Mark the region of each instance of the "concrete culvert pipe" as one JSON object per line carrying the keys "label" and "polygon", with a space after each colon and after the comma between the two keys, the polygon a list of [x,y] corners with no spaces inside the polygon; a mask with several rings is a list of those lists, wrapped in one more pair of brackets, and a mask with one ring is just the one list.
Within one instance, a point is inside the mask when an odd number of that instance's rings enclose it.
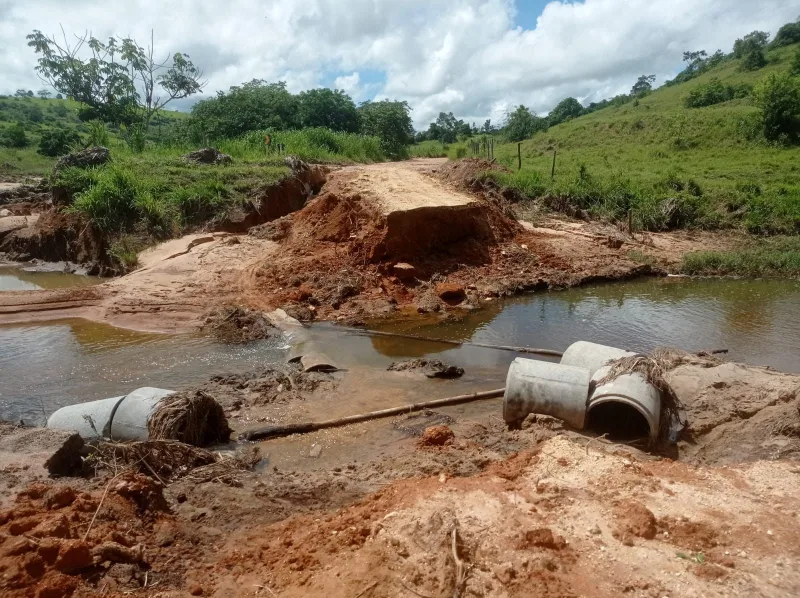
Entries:
{"label": "concrete culvert pipe", "polygon": [[597,385],[589,398],[586,427],[601,434],[608,434],[610,439],[624,441],[645,438],[651,443],[655,442],[659,432],[661,405],[660,392],[639,373],[623,374],[612,380],[601,385],[600,381],[611,371],[611,366],[603,366],[592,377],[592,385]]}
{"label": "concrete culvert pipe", "polygon": [[621,358],[635,355],[635,353],[613,347],[598,344],[585,341],[577,341],[569,346],[561,358],[560,363],[565,365],[584,368],[590,370],[590,375],[594,375],[599,369],[606,365],[609,361]]}
{"label": "concrete culvert pipe", "polygon": [[110,430],[110,439],[116,441],[143,441],[149,439],[148,422],[158,403],[167,396],[174,394],[174,391],[150,387],[144,387],[136,390],[127,395],[117,408],[112,420]]}
{"label": "concrete culvert pipe", "polygon": [[119,404],[124,400],[125,396],[111,398],[72,405],[61,408],[51,414],[47,421],[47,428],[75,431],[85,440],[93,440],[109,437],[112,418]]}
{"label": "concrete culvert pipe", "polygon": [[503,418],[510,428],[518,427],[529,414],[534,413],[552,416],[560,419],[576,429],[582,429],[584,426],[591,376],[587,369],[541,361],[520,358],[516,358],[509,368],[504,397]]}

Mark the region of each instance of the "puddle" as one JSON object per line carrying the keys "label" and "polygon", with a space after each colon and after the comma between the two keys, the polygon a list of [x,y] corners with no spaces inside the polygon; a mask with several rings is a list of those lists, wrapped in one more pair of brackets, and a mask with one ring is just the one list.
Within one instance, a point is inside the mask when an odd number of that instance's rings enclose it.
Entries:
{"label": "puddle", "polygon": [[104,281],[100,278],[71,273],[64,273],[62,264],[62,271],[50,269],[41,269],[37,267],[11,266],[0,266],[0,292],[7,291],[19,291],[76,287],[91,286]]}

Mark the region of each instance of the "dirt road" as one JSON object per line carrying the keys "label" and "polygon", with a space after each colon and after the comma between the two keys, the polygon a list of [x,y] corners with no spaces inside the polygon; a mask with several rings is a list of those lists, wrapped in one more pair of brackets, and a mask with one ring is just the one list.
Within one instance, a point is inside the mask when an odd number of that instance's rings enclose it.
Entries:
{"label": "dirt road", "polygon": [[353,321],[406,309],[423,312],[451,309],[453,301],[442,300],[442,285],[448,283],[461,304],[473,308],[492,298],[527,290],[565,287],[592,281],[628,278],[672,269],[686,250],[723,246],[731,240],[711,234],[666,233],[631,239],[595,223],[539,217],[536,225],[517,221],[512,206],[500,198],[472,194],[449,173],[443,160],[422,160],[347,167],[331,173],[320,194],[294,214],[250,230],[252,234],[200,233],[170,241],[141,253],[139,270],[91,289],[5,293],[0,298],[0,323],[81,317],[145,331],[182,331],[196,328],[210,309],[233,304],[263,309],[282,307],[299,319],[335,319]]}

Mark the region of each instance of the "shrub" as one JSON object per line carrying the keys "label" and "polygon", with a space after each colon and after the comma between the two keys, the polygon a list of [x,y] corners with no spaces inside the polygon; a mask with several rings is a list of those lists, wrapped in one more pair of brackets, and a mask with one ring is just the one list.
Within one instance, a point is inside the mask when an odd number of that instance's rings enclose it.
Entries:
{"label": "shrub", "polygon": [[29,146],[29,141],[22,123],[17,123],[5,129],[0,137],[0,145],[12,148],[23,148]]}
{"label": "shrub", "polygon": [[81,140],[80,136],[75,132],[67,129],[59,128],[44,131],[41,136],[37,153],[51,157],[57,157],[68,153],[76,146],[80,144]]}
{"label": "shrub", "polygon": [[790,72],[794,75],[800,75],[800,48],[798,48],[793,55],[792,60],[790,66]]}
{"label": "shrub", "polygon": [[767,62],[766,58],[762,49],[755,49],[747,53],[743,58],[741,65],[741,70],[746,71],[750,71],[757,70],[766,66]]}
{"label": "shrub", "polygon": [[127,230],[136,219],[139,214],[138,205],[146,204],[148,200],[145,196],[150,193],[142,184],[132,171],[112,165],[101,169],[94,184],[77,196],[71,209],[84,215],[94,222],[102,229],[108,232],[117,232]]}
{"label": "shrub", "polygon": [[798,115],[800,115],[800,80],[787,73],[771,73],[759,82],[754,91],[756,102],[761,110],[761,118],[764,136],[770,141],[792,141],[796,139],[798,131]]}
{"label": "shrub", "polygon": [[685,106],[689,108],[698,108],[713,105],[732,100],[732,99],[746,97],[752,93],[752,89],[748,84],[730,85],[725,85],[717,78],[712,78],[707,84],[701,85],[692,90],[684,100]]}
{"label": "shrub", "polygon": [[105,122],[98,120],[93,120],[88,123],[89,135],[87,142],[89,146],[108,146],[109,142],[109,132]]}

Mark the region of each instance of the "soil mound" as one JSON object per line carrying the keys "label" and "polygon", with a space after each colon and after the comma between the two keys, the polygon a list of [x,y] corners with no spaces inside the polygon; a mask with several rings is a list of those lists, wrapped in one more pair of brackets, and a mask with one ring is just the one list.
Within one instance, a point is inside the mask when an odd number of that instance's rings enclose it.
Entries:
{"label": "soil mound", "polygon": [[208,164],[213,165],[228,164],[232,163],[232,157],[221,152],[214,148],[206,147],[189,153],[183,156],[184,160],[198,164]]}
{"label": "soil mound", "polygon": [[429,378],[454,378],[461,377],[464,373],[464,369],[460,367],[445,363],[436,359],[416,359],[408,361],[400,362],[395,362],[389,365],[387,369],[390,371],[408,371],[419,370]]}
{"label": "soil mound", "polygon": [[206,318],[205,329],[209,331],[220,341],[233,344],[250,342],[267,338],[277,331],[263,312],[256,311],[241,307],[227,307],[216,311]]}

